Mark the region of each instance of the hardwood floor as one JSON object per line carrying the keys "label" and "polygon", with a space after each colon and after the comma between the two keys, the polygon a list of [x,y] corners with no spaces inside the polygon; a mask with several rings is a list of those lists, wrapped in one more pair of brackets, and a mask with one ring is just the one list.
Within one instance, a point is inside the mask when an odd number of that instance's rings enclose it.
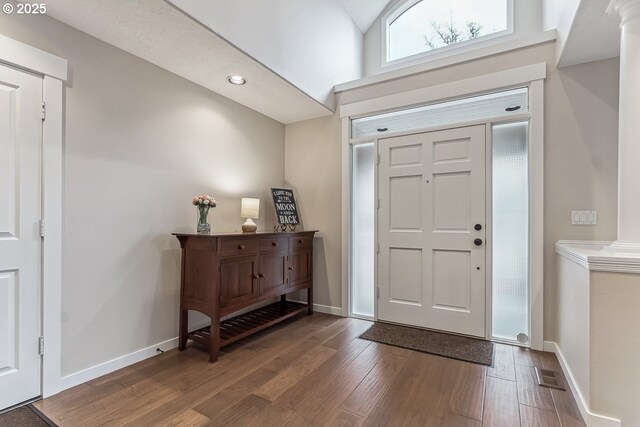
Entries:
{"label": "hardwood floor", "polygon": [[560,371],[554,355],[498,344],[493,367],[486,367],[362,340],[357,337],[369,327],[370,322],[316,313],[289,321],[223,349],[217,364],[208,364],[208,353],[192,347],[181,353],[173,350],[73,388],[37,403],[36,407],[60,426],[398,426],[563,426],[585,426],[571,393],[540,387],[535,383],[534,365]]}

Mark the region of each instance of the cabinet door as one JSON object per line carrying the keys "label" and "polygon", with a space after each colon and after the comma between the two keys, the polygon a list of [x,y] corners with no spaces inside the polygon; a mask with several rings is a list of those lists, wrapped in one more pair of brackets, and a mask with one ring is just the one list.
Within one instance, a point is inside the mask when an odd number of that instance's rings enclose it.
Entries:
{"label": "cabinet door", "polygon": [[312,276],[312,254],[311,250],[306,249],[291,251],[289,264],[290,264],[289,286],[292,287],[310,283]]}
{"label": "cabinet door", "polygon": [[260,295],[280,295],[286,290],[288,283],[288,251],[279,251],[260,255],[259,274],[259,279]]}
{"label": "cabinet door", "polygon": [[248,301],[258,296],[257,278],[258,268],[257,269],[258,260],[256,256],[247,256],[243,257],[222,258],[221,263],[221,288],[220,303],[222,307],[230,306]]}

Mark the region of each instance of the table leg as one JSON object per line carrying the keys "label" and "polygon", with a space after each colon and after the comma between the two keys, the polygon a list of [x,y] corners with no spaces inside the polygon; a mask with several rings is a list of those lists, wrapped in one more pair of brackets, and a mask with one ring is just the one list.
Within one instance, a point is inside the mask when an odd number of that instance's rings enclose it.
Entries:
{"label": "table leg", "polygon": [[217,361],[220,348],[220,319],[218,315],[216,315],[211,318],[210,351],[210,357],[209,362],[214,363]]}
{"label": "table leg", "polygon": [[188,310],[181,310],[180,314],[179,325],[179,343],[178,350],[182,351],[186,349],[186,347],[188,336]]}
{"label": "table leg", "polygon": [[307,297],[308,303],[308,314],[311,315],[313,314],[313,291],[312,287],[308,287],[310,288],[307,288],[308,294],[308,299]]}

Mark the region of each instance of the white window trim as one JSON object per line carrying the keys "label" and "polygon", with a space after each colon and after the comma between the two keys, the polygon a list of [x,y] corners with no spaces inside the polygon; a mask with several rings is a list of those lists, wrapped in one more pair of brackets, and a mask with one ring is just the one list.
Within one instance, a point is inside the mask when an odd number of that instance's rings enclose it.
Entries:
{"label": "white window trim", "polygon": [[514,0],[507,0],[507,28],[501,31],[481,36],[473,40],[467,40],[451,45],[418,53],[393,60],[389,60],[389,25],[402,14],[423,0],[407,0],[398,3],[386,13],[382,17],[380,21],[381,29],[381,65],[382,69],[388,68],[408,63],[422,62],[433,59],[447,57],[464,52],[495,44],[505,38],[514,34],[515,30],[515,19]]}
{"label": "white window trim", "polygon": [[45,338],[44,353],[42,364],[42,396],[46,397],[55,394],[61,390],[61,353],[62,303],[61,299],[62,283],[62,226],[63,132],[63,99],[64,83],[67,79],[67,61],[56,56],[10,38],[0,35],[0,63],[30,71],[43,77],[43,100],[46,104],[46,119],[43,123],[42,134],[42,218],[46,226],[46,235],[43,242],[41,296],[42,294],[42,333]]}
{"label": "white window trim", "polygon": [[[351,144],[358,141],[351,140],[351,120],[360,117],[452,99],[499,91],[510,88],[527,86],[529,90],[529,236],[530,284],[530,345],[533,350],[544,350],[544,284],[543,280],[544,242],[544,174],[544,80],[546,76],[546,62],[531,65],[433,86],[343,105],[338,108],[342,121],[342,316],[349,316],[351,303],[350,289],[351,237],[350,221],[351,215],[351,175],[352,171]],[[490,290],[488,287],[487,308],[487,338],[491,338],[490,306],[491,302]],[[516,117],[506,117],[500,121],[514,121]],[[416,133],[415,129],[405,133]]]}

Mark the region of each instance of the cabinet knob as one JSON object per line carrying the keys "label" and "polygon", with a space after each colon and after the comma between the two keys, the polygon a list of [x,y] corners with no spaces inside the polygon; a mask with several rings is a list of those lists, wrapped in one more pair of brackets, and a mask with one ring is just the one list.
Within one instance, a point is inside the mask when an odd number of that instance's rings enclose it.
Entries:
{"label": "cabinet knob", "polygon": [[245,249],[245,245],[241,244],[239,246],[238,244],[238,248],[239,250],[243,250]]}
{"label": "cabinet knob", "polygon": [[289,266],[288,269],[289,271],[293,271],[293,267]]}
{"label": "cabinet knob", "polygon": [[260,277],[256,274],[253,274],[252,277],[253,279],[257,279]]}
{"label": "cabinet knob", "polygon": [[272,246],[275,246],[273,247],[277,246],[277,242],[273,241],[275,242],[272,242]]}
{"label": "cabinet knob", "polygon": [[303,239],[299,239],[298,242],[298,243],[302,244],[304,242]]}
{"label": "cabinet knob", "polygon": [[260,273],[258,275],[259,278],[263,278],[266,276],[264,274]]}

